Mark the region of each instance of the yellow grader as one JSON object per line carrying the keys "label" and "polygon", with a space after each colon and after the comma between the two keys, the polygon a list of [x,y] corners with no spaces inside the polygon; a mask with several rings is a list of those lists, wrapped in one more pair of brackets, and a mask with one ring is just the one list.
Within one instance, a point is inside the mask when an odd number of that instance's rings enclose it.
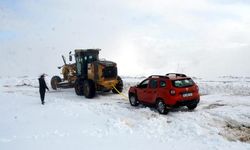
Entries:
{"label": "yellow grader", "polygon": [[[64,63],[64,65],[58,69],[62,69],[63,79],[58,76],[53,76],[51,80],[51,87],[55,90],[58,88],[70,88],[74,87],[77,95],[83,96],[83,95],[87,98],[93,98],[97,91],[108,92],[112,90],[113,94],[114,93],[122,92],[123,88],[123,83],[122,78],[118,76],[117,65],[115,62],[103,60],[99,60],[99,53],[100,49],[76,49],[74,54],[76,63],[71,64],[67,64],[64,56],[62,56]],[[69,59],[72,61],[72,55],[70,51]]]}

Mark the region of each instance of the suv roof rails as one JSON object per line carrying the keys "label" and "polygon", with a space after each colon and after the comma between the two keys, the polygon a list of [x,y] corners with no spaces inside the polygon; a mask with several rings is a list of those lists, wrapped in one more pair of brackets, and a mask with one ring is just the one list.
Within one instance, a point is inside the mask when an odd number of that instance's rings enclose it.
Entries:
{"label": "suv roof rails", "polygon": [[184,74],[178,73],[169,73],[165,75],[169,77],[170,76],[183,77],[188,77]]}
{"label": "suv roof rails", "polygon": [[170,78],[168,76],[158,75],[152,75],[147,78]]}

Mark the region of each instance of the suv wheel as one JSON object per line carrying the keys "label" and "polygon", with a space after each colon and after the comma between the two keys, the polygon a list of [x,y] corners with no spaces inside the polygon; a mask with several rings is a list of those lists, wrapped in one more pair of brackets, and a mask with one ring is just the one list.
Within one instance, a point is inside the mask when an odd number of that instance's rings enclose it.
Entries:
{"label": "suv wheel", "polygon": [[191,105],[187,105],[188,109],[190,110],[194,110],[197,106],[197,104],[193,104]]}
{"label": "suv wheel", "polygon": [[130,94],[129,97],[129,101],[132,107],[133,106],[138,106],[139,104],[139,102],[135,94]]}
{"label": "suv wheel", "polygon": [[156,104],[156,108],[160,114],[167,114],[168,112],[168,111],[165,104],[162,100],[158,100]]}

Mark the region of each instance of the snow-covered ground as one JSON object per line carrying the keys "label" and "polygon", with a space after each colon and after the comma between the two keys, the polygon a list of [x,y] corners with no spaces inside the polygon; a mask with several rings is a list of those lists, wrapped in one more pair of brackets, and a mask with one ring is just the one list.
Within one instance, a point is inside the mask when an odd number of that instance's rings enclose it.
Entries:
{"label": "snow-covered ground", "polygon": [[[193,111],[188,111],[185,107],[172,110],[168,115],[161,115],[152,108],[143,106],[135,107],[130,106],[128,101],[119,95],[115,95],[111,93],[103,93],[99,94],[93,99],[88,99],[75,95],[74,89],[61,89],[57,91],[49,91],[46,95],[46,102],[44,106],[40,104],[37,79],[25,76],[16,78],[6,78],[0,77],[0,150],[43,150],[94,149],[122,149],[126,150],[137,149],[186,149],[218,149],[239,150],[250,149],[250,78],[244,78],[222,77],[212,80],[198,79],[194,80],[198,83],[202,95],[201,100],[197,108]],[[143,78],[124,78],[125,87],[124,94],[126,94],[130,85],[134,85]],[[49,84],[49,77],[47,77],[48,82]]]}

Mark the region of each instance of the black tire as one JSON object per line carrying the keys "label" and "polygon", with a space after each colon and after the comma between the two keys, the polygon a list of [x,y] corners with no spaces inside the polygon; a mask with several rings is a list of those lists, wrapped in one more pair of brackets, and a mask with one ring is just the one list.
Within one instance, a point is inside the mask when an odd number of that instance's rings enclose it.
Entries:
{"label": "black tire", "polygon": [[[123,82],[120,76],[117,77],[118,82],[115,86],[116,89],[120,92],[124,91],[123,90]],[[118,92],[114,89],[112,89],[112,91],[114,94],[118,94]]]}
{"label": "black tire", "polygon": [[166,108],[166,104],[162,101],[164,100],[157,100],[156,104],[156,108],[160,114],[166,114],[170,111]]}
{"label": "black tire", "polygon": [[83,80],[81,79],[76,79],[74,87],[75,89],[75,93],[80,96],[83,96],[84,92],[83,85]]}
{"label": "black tire", "polygon": [[197,104],[193,104],[191,105],[187,105],[188,109],[190,110],[194,110],[197,106]]}
{"label": "black tire", "polygon": [[51,85],[52,89],[57,90],[58,86],[58,83],[62,82],[62,79],[58,76],[53,76],[51,79]]}
{"label": "black tire", "polygon": [[86,98],[93,98],[95,96],[96,90],[94,81],[90,80],[85,80],[84,83],[84,87],[83,85],[84,90],[84,94]]}
{"label": "black tire", "polygon": [[132,107],[133,106],[138,106],[139,104],[139,102],[136,95],[134,94],[129,94],[129,101]]}

